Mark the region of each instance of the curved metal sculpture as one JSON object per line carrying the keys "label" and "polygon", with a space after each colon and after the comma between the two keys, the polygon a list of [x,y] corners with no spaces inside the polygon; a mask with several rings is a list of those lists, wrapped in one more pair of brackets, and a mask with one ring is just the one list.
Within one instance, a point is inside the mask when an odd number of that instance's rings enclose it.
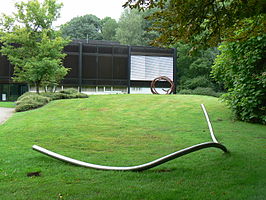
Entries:
{"label": "curved metal sculpture", "polygon": [[155,88],[156,88],[156,84],[157,82],[162,80],[166,81],[170,84],[170,88],[168,90],[164,90],[164,89],[162,90],[166,92],[166,94],[170,94],[172,93],[174,89],[174,85],[173,81],[169,78],[165,76],[161,76],[156,78],[151,82],[151,92],[154,94],[159,94]]}
{"label": "curved metal sculpture", "polygon": [[33,149],[39,152],[60,160],[76,165],[95,169],[101,170],[105,170],[126,171],[141,171],[149,169],[169,161],[184,155],[203,149],[212,147],[220,149],[225,152],[228,152],[227,148],[223,145],[218,142],[213,132],[212,126],[210,121],[206,110],[203,104],[201,104],[205,117],[207,121],[211,136],[212,140],[212,142],[208,142],[197,144],[170,154],[155,160],[141,165],[132,166],[128,167],[124,167],[106,166],[88,163],[64,156],[48,150],[39,146],[35,145],[32,146]]}

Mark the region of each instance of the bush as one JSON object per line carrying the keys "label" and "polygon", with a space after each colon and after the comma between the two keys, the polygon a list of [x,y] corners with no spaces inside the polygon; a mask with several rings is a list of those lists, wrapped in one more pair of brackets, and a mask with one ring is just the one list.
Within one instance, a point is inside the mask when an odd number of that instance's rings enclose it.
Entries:
{"label": "bush", "polygon": [[71,94],[65,94],[64,97],[66,99],[81,98],[88,98],[88,95],[83,93],[75,93]]}
{"label": "bush", "polygon": [[236,118],[245,121],[266,124],[266,56],[265,52],[266,46],[266,34],[262,34],[262,35],[250,38],[245,41],[225,42],[218,48],[221,50],[221,55],[218,56],[213,67],[212,73],[216,80],[224,84],[228,91],[228,93],[222,96],[233,112]]}
{"label": "bush", "polygon": [[16,102],[16,106],[15,110],[18,112],[26,111],[29,110],[33,109],[38,108],[48,103],[51,99],[47,97],[41,96],[42,95],[27,93],[29,94],[26,94],[22,97]]}
{"label": "bush", "polygon": [[62,99],[66,99],[79,98],[88,98],[88,95],[83,93],[77,92],[79,91],[73,88],[69,88],[64,90],[63,90],[59,92],[62,96]]}
{"label": "bush", "polygon": [[193,90],[187,89],[182,89],[184,90],[180,90],[179,93],[180,94],[193,94]]}
{"label": "bush", "polygon": [[65,99],[82,98],[88,98],[88,95],[83,93],[79,93],[77,90],[73,89],[70,88],[70,89],[59,91],[61,92],[54,92],[56,93],[50,92],[41,93],[42,96],[48,97],[52,99],[52,100]]}
{"label": "bush", "polygon": [[219,93],[215,92],[212,88],[206,87],[208,88],[198,87],[197,88],[193,90],[187,89],[182,90],[178,93],[181,94],[185,94],[200,95],[212,96],[216,97],[220,97],[221,95],[221,93]]}
{"label": "bush", "polygon": [[64,99],[83,98],[88,98],[88,95],[81,93],[80,93],[76,90],[71,88],[58,92],[54,93],[50,92],[40,93],[40,94],[28,92],[25,93],[19,97],[16,103],[16,111],[18,112],[25,111],[33,109],[38,108],[46,104],[50,101],[53,100]]}
{"label": "bush", "polygon": [[207,79],[209,78],[205,76],[199,76],[191,79],[186,79],[188,80],[184,81],[183,88],[186,89],[192,89],[192,90],[198,87],[203,87],[203,88],[207,87],[206,88],[211,85],[211,81]]}
{"label": "bush", "polygon": [[68,94],[74,94],[79,93],[78,90],[77,90],[73,88],[67,88],[69,89],[65,89],[61,91],[59,91],[59,93]]}
{"label": "bush", "polygon": [[39,95],[36,93],[31,92],[27,92],[23,94],[17,98],[16,104],[20,101],[25,97],[30,96]]}
{"label": "bush", "polygon": [[207,88],[197,87],[194,91],[193,89],[193,94],[199,95],[203,95],[210,96],[219,97],[219,94],[221,93],[216,93],[212,88],[208,88],[207,86]]}
{"label": "bush", "polygon": [[42,93],[39,95],[50,98],[52,100],[66,99],[65,98],[66,95],[62,93],[56,92],[46,92]]}

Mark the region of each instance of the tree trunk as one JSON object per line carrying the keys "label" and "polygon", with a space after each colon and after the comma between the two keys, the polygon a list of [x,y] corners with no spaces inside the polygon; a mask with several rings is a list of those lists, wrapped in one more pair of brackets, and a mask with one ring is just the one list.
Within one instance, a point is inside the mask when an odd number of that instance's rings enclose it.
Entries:
{"label": "tree trunk", "polygon": [[39,92],[40,84],[38,83],[36,83],[36,93],[39,94]]}

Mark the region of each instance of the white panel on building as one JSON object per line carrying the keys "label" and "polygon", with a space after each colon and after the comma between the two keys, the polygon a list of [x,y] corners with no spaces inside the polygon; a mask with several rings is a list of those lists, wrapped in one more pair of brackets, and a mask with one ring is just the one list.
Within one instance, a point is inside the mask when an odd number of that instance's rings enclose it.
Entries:
{"label": "white panel on building", "polygon": [[173,57],[169,57],[149,56],[140,56],[134,55],[132,56],[131,57],[131,80],[151,81],[160,76],[166,76],[173,80]]}

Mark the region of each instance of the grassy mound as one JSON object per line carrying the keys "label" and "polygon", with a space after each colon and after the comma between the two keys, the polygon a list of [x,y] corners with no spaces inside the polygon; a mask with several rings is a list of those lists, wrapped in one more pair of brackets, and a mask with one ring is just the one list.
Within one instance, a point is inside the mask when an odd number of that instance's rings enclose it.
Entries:
{"label": "grassy mound", "polygon": [[[0,126],[0,153],[0,181],[0,199],[36,199],[40,200],[53,199],[167,199],[191,199],[195,200],[210,199],[232,199],[236,200],[245,199],[261,199],[265,197],[266,185],[265,136],[266,126],[241,122],[232,121],[230,111],[214,97],[181,95],[106,95],[104,96],[92,96],[88,99],[75,99],[50,102],[47,106],[27,112],[16,113],[4,124]],[[144,163],[178,150],[202,142],[210,141],[209,131],[202,111],[200,107],[200,103],[204,103],[211,119],[218,140],[225,145],[232,153],[226,154],[217,149],[207,149],[190,154],[141,173],[129,172],[100,171],[78,167],[56,160],[31,150],[31,146],[35,144],[67,156],[87,162],[105,165],[120,166],[130,166]],[[38,172],[40,176],[27,177],[27,173]]]}

